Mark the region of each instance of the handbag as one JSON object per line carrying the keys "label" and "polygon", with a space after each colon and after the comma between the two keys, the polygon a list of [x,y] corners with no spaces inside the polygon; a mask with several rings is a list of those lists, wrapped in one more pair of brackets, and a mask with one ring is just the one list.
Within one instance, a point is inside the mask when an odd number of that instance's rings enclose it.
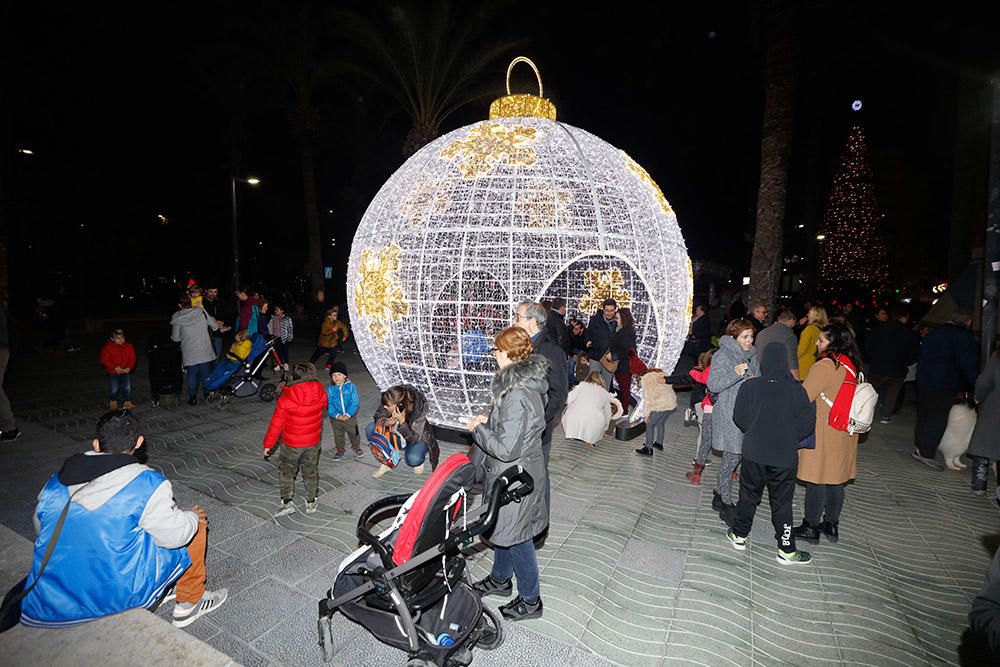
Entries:
{"label": "handbag", "polygon": [[615,374],[618,372],[619,361],[612,358],[610,350],[609,350],[600,358],[599,362],[604,369],[610,373]]}
{"label": "handbag", "polygon": [[6,594],[0,606],[0,633],[6,632],[19,623],[21,615],[21,602],[34,588],[46,568],[61,534],[73,497],[91,482],[87,482],[71,495],[63,509],[53,532],[52,537],[47,547],[40,566],[38,574],[30,586],[25,587],[27,583],[27,575],[12,587]]}

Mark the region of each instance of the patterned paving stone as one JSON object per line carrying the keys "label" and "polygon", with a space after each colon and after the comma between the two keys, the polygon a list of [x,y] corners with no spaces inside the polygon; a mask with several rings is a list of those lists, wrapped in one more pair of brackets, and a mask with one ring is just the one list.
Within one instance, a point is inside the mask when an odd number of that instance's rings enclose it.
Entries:
{"label": "patterned paving stone", "polygon": [[[909,460],[914,409],[910,403],[891,425],[877,427],[859,448],[858,479],[849,486],[840,525],[841,542],[800,545],[815,555],[812,566],[790,569],[777,564],[766,496],[758,509],[747,552],[735,552],[725,539],[725,528],[710,507],[715,470],[711,466],[701,487],[685,481],[698,432],[669,419],[664,451],[646,459],[631,452],[637,444],[604,440],[592,451],[555,435],[551,458],[552,520],[547,546],[538,552],[545,617],[521,624],[508,624],[508,643],[497,653],[477,652],[475,665],[675,664],[730,665],[824,664],[905,665],[953,664],[971,599],[980,587],[990,556],[981,539],[997,533],[997,505],[968,493],[968,474],[930,470]],[[331,434],[325,433],[320,465],[321,511],[271,520],[278,496],[274,464],[260,459],[261,441],[273,406],[254,398],[235,401],[222,410],[209,405],[148,407],[148,383],[142,363],[133,383],[150,444],[151,464],[170,476],[180,505],[201,504],[210,515],[209,586],[229,586],[232,595],[225,608],[188,630],[247,665],[319,664],[314,635],[315,601],[333,583],[340,558],[356,547],[356,512],[373,499],[417,490],[424,479],[403,468],[374,481],[372,457],[333,463]],[[7,384],[28,436],[0,451],[0,522],[32,538],[30,515],[36,492],[65,457],[88,446],[104,397],[102,378],[94,376],[92,358],[37,358],[9,369]],[[335,664],[396,664],[404,654],[378,644],[368,633],[342,619]],[[378,393],[356,354],[342,354],[362,395],[361,415],[373,414]],[[492,552],[476,547],[468,565],[471,577],[485,576],[492,563]],[[792,507],[795,521],[801,520],[803,495],[798,488]],[[465,449],[457,444],[443,443],[443,456]],[[293,356],[310,352],[304,342],[293,346]]]}

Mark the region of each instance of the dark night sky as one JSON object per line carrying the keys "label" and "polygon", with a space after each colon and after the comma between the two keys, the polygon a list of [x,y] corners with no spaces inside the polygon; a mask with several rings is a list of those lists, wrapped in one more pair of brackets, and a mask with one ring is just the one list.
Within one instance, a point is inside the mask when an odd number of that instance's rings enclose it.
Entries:
{"label": "dark night sky", "polygon": [[[72,295],[93,300],[134,288],[136,275],[226,275],[229,220],[226,121],[196,70],[194,55],[224,32],[228,8],[252,4],[166,5],[140,15],[93,6],[18,8],[8,23],[4,103],[11,115],[9,142],[34,149],[34,157],[13,154],[7,195],[15,260],[14,301],[54,288],[55,271],[66,272]],[[628,152],[654,176],[676,211],[693,257],[727,263],[741,270],[748,264],[759,166],[760,118],[763,103],[761,46],[752,2],[716,3],[700,9],[679,3],[626,3],[587,13],[576,3],[511,2],[495,25],[496,36],[522,40],[518,52],[536,59],[562,121],[583,128]],[[861,97],[877,194],[884,210],[897,278],[934,278],[947,272],[941,250],[952,199],[958,73],[970,62],[983,69],[996,65],[994,17],[972,2],[917,15],[903,3],[812,3],[799,25],[797,117],[789,190],[789,218],[810,227],[786,239],[787,252],[807,250],[852,118],[850,101]],[[316,146],[322,222],[338,242],[327,261],[343,266],[354,226],[367,201],[402,161],[400,150],[409,122],[386,96],[369,90],[358,114],[343,92],[333,91],[322,99],[324,131]],[[301,183],[286,118],[276,105],[265,103],[247,118],[244,169],[264,180],[261,188],[240,190],[243,258],[256,266],[256,278],[275,284],[302,270],[305,239]],[[486,117],[488,102],[471,105],[445,122],[444,132]],[[506,60],[497,64],[496,89],[501,94]],[[172,219],[165,228],[153,222],[160,211]],[[364,141],[346,139],[358,131],[366,134]]]}

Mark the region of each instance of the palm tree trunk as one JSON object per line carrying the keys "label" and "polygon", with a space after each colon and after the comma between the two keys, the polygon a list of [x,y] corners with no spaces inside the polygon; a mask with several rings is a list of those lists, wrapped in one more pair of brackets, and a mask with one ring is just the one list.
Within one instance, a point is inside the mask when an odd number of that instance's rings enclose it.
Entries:
{"label": "palm tree trunk", "polygon": [[305,199],[305,217],[308,247],[308,269],[310,277],[312,291],[324,289],[324,275],[322,257],[322,238],[319,219],[314,162],[312,148],[310,141],[311,133],[303,131],[297,134],[297,145],[302,175]]}
{"label": "palm tree trunk", "polygon": [[761,169],[757,205],[756,227],[750,273],[749,303],[761,302],[773,308],[781,275],[782,238],[786,208],[786,187],[794,111],[794,86],[793,47],[790,28],[785,20],[780,26],[772,19],[769,23],[774,32],[770,36],[766,57],[766,87],[761,146]]}
{"label": "palm tree trunk", "polygon": [[408,158],[418,151],[418,150],[438,136],[440,132],[438,127],[423,121],[415,120],[404,141],[403,152],[404,158]]}

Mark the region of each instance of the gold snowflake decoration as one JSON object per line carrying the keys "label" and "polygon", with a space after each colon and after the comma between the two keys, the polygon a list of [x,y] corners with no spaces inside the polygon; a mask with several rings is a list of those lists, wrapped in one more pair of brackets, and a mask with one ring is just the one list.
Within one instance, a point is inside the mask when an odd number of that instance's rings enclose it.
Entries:
{"label": "gold snowflake decoration", "polygon": [[412,229],[421,226],[429,216],[446,213],[451,204],[451,198],[448,192],[449,181],[445,180],[440,181],[422,181],[412,188],[396,207],[396,213],[407,219],[409,225]]}
{"label": "gold snowflake decoration", "polygon": [[379,249],[367,248],[363,251],[360,262],[359,275],[355,290],[355,303],[359,316],[368,319],[368,328],[378,345],[384,345],[390,331],[391,322],[398,321],[410,314],[410,303],[405,299],[402,286],[397,275],[401,267],[399,256],[401,251],[398,245],[393,244]]}
{"label": "gold snowflake decoration", "polygon": [[638,176],[638,177],[651,191],[664,213],[669,215],[673,210],[667,201],[661,189],[644,168],[636,162],[626,153],[623,150],[622,153],[630,170]]}
{"label": "gold snowflake decoration", "polygon": [[462,155],[459,168],[464,179],[472,179],[490,172],[496,164],[527,166],[533,165],[536,160],[536,152],[529,144],[534,143],[538,135],[536,129],[518,125],[507,128],[498,123],[491,123],[473,127],[464,138],[453,141],[440,153],[441,157],[450,160]]}
{"label": "gold snowflake decoration", "polygon": [[607,298],[615,299],[619,308],[630,308],[632,303],[632,296],[625,288],[624,278],[620,269],[615,267],[605,270],[586,270],[584,277],[585,288],[588,292],[579,303],[580,310],[585,313],[593,313],[600,309]]}
{"label": "gold snowflake decoration", "polygon": [[568,228],[571,220],[571,208],[574,200],[570,191],[555,187],[545,182],[538,190],[518,190],[516,197],[514,207],[516,213],[527,216],[529,226],[536,228]]}

